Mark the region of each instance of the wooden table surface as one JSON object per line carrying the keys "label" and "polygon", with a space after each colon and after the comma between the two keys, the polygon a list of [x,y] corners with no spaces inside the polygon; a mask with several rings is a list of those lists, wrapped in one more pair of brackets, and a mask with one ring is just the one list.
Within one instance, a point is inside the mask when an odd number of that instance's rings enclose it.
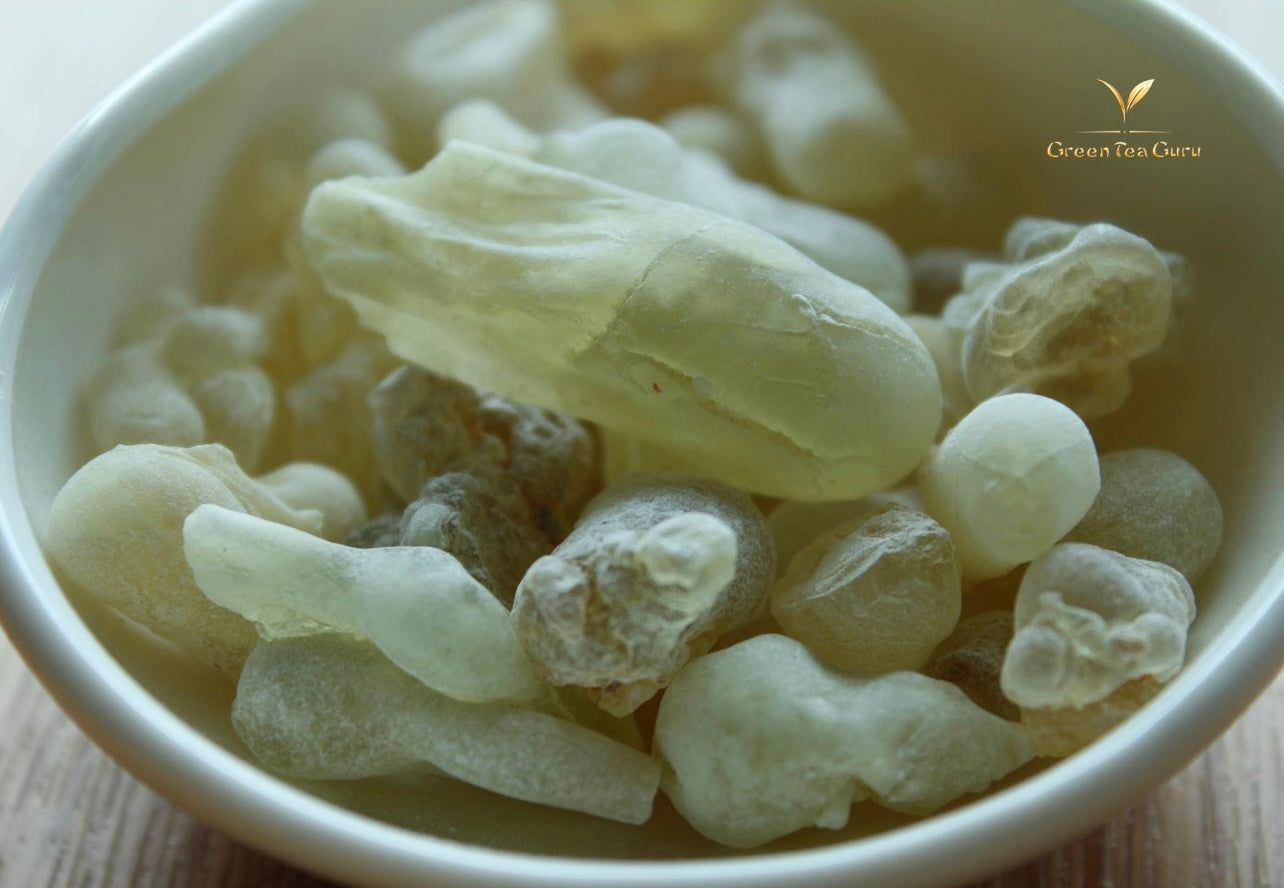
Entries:
{"label": "wooden table surface", "polygon": [[[204,825],[151,792],[111,762],[56,707],[4,638],[0,636],[0,888],[131,886],[316,886],[328,883],[255,851]],[[1284,677],[1280,677],[1226,734],[1174,778],[1084,838],[983,884],[987,886],[1131,886],[1222,888],[1284,887]],[[0,0],[0,219],[7,215],[18,195],[58,139],[103,95],[155,54],[226,3],[219,0]],[[1279,75],[1284,74],[1284,52],[1274,43],[1284,21],[1284,10],[1269,0],[1185,0],[1186,5],[1235,37]]]}

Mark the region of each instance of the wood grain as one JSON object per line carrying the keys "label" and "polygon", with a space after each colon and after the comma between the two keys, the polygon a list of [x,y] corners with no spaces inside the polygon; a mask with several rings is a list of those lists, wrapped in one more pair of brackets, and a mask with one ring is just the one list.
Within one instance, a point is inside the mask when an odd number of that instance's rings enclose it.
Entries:
{"label": "wood grain", "polygon": [[[41,888],[281,886],[287,888],[330,884],[237,843],[167,803],[115,766],[56,708],[5,640],[0,639],[0,888]],[[1282,676],[1221,739],[1172,780],[1084,838],[1017,869],[979,884],[992,888],[1142,886],[1149,888],[1258,888],[1284,885],[1284,686]],[[7,214],[19,192],[56,141],[105,92],[227,0],[120,0],[114,3],[79,0],[0,0],[0,119],[6,122],[0,145],[0,218]],[[1187,0],[1188,4],[1257,49],[1277,74],[1284,70],[1284,56],[1272,43],[1284,17],[1274,3]]]}

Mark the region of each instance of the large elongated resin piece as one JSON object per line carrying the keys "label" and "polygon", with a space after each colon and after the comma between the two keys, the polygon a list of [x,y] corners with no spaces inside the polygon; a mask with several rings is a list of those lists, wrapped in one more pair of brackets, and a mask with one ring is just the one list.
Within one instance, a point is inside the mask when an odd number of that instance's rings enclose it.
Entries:
{"label": "large elongated resin piece", "polygon": [[940,386],[929,354],[901,319],[864,289],[824,270],[781,241],[742,222],[466,143],[451,143],[418,173],[394,179],[346,179],[316,188],[304,213],[305,250],[329,290],[351,301],[363,322],[387,335],[390,349],[409,361],[520,401],[556,409],[665,444],[712,478],[759,492],[796,499],[854,498],[887,486],[914,468],[932,441],[941,412]]}

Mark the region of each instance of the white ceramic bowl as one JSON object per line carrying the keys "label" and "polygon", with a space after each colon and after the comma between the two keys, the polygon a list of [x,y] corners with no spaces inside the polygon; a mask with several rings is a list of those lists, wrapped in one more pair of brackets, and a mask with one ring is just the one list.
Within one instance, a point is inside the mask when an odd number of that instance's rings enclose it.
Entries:
{"label": "white ceramic bowl", "polygon": [[[400,787],[383,783],[291,785],[256,768],[228,728],[229,687],[59,586],[38,543],[51,498],[88,453],[77,396],[106,351],[113,316],[141,288],[194,282],[197,226],[225,169],[256,123],[326,84],[368,83],[379,62],[411,26],[451,6],[385,3],[240,2],[176,47],[107,100],[64,142],[16,209],[0,238],[0,519],[3,621],[12,639],[60,704],[119,762],[173,800],[236,837],[313,870],[362,884],[622,886],[915,885],[955,883],[1015,864],[1086,830],[1181,766],[1223,730],[1275,674],[1284,658],[1284,461],[1284,301],[1276,296],[1284,274],[1284,100],[1271,80],[1220,38],[1159,2],[992,0],[832,5],[828,9],[857,25],[930,149],[978,149],[1004,158],[1005,174],[1024,183],[1025,211],[1115,220],[1193,258],[1201,280],[1184,364],[1176,373],[1142,378],[1125,411],[1094,429],[1102,448],[1155,443],[1180,451],[1203,469],[1223,496],[1227,517],[1225,549],[1199,590],[1200,610],[1185,671],[1139,715],[1087,750],[993,794],[919,822],[865,816],[843,833],[812,832],[752,854],[717,851],[699,840],[662,804],[654,822],[638,830],[507,801],[462,786]],[[1113,104],[1097,77],[1117,82],[1157,78],[1145,110],[1176,142],[1202,146],[1198,160],[1080,160],[1047,158],[1046,143],[1113,125]],[[995,231],[960,232],[993,243]]]}

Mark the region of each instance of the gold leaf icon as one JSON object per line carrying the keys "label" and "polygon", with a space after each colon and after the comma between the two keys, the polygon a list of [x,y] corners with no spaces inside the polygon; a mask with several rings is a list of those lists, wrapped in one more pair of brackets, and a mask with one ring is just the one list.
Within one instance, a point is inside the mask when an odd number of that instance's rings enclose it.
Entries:
{"label": "gold leaf icon", "polygon": [[1125,110],[1131,110],[1149,91],[1154,82],[1154,78],[1140,82],[1134,86],[1130,92],[1127,100]]}
{"label": "gold leaf icon", "polygon": [[1121,94],[1117,88],[1108,82],[1098,78],[1097,81],[1107,87],[1115,98],[1120,108],[1121,112],[1126,115],[1127,107]]}
{"label": "gold leaf icon", "polygon": [[1140,82],[1132,88],[1126,101],[1116,87],[1103,79],[1097,78],[1097,82],[1103,84],[1111,93],[1115,99],[1121,111],[1121,126],[1120,133],[1128,133],[1126,121],[1128,111],[1141,101],[1149,91],[1156,80],[1153,78]]}

